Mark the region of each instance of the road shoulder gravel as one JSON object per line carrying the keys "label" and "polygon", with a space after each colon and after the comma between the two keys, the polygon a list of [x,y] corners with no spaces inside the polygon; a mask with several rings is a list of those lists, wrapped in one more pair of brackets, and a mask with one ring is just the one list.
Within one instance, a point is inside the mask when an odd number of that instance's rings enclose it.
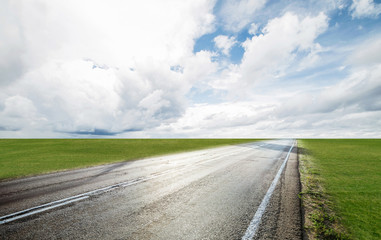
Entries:
{"label": "road shoulder gravel", "polygon": [[282,239],[286,240],[288,239],[292,240],[303,239],[302,228],[301,203],[298,195],[301,189],[298,165],[297,148],[294,148],[291,154],[285,169],[274,192],[263,217],[257,233],[254,239]]}

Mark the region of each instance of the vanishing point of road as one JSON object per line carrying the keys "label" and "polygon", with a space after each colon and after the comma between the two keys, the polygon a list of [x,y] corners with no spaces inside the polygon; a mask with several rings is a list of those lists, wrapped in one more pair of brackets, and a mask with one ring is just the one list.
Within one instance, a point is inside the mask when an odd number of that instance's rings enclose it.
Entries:
{"label": "vanishing point of road", "polygon": [[7,239],[302,239],[300,204],[298,196],[300,188],[295,140],[280,139],[229,146],[107,165],[0,182],[0,239]]}

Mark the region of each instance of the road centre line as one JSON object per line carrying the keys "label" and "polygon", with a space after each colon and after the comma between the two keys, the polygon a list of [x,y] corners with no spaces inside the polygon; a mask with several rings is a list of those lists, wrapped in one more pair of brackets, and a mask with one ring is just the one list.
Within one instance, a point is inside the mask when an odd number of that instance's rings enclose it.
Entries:
{"label": "road centre line", "polygon": [[0,221],[0,225],[3,224],[17,220],[23,218],[39,213],[50,210],[51,209],[63,206],[77,201],[80,201],[89,197],[90,196],[83,196],[81,197],[69,200],[65,202],[59,203],[55,205],[47,206],[43,208],[40,208],[36,207],[34,211],[20,211],[20,213],[15,216],[12,214],[13,217],[8,218],[4,218],[8,216],[1,217],[5,219]]}
{"label": "road centre line", "polygon": [[159,173],[154,173],[146,177],[141,177],[131,180],[112,185],[94,190],[73,196],[55,201],[44,204],[13,213],[0,217],[0,225],[4,224],[23,218],[36,214],[79,201],[89,198],[91,196],[98,195],[121,187],[125,187],[133,185],[153,179],[169,174],[182,172],[189,169],[191,167],[203,164],[214,161],[222,157],[231,156],[243,151],[241,149],[233,151],[229,154],[224,155],[220,156],[213,156],[209,159],[205,161],[200,161],[196,163],[183,165],[180,169],[169,169]]}
{"label": "road centre line", "polygon": [[97,195],[116,189],[121,187],[125,187],[133,185],[166,175],[175,171],[168,171],[168,170],[161,173],[149,175],[149,176],[144,178],[142,177],[128,181],[116,184],[98,189],[70,197],[62,199],[41,205],[27,209],[7,215],[0,217],[0,225],[20,219],[29,216],[36,214],[55,208],[62,206],[85,199],[91,196]]}
{"label": "road centre line", "polygon": [[287,155],[276,175],[266,194],[263,199],[255,214],[248,227],[246,231],[244,237],[243,235],[242,240],[252,240],[254,237],[257,231],[261,221],[261,219],[271,198],[271,197],[279,179],[285,167],[295,143],[295,140],[289,150]]}

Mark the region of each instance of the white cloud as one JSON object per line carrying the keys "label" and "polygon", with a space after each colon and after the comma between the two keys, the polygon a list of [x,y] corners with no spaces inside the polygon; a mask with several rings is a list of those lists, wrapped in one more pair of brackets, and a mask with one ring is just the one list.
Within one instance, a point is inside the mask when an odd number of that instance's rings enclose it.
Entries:
{"label": "white cloud", "polygon": [[317,92],[307,92],[290,99],[287,106],[279,109],[279,116],[288,116],[291,110],[293,115],[300,115],[318,113],[324,114],[340,110],[348,113],[356,112],[381,111],[381,81],[379,80],[381,77],[381,64],[372,68],[356,68],[349,77],[341,81],[337,84],[323,89]]}
{"label": "white cloud", "polygon": [[[280,91],[277,87],[261,96],[257,94],[245,100],[212,104],[201,104],[188,108],[185,113],[175,122],[163,125],[156,129],[158,136],[164,136],[169,133],[175,133],[179,136],[208,137],[320,137],[347,137],[351,138],[364,137],[379,137],[381,133],[381,59],[377,54],[379,50],[379,37],[375,36],[351,48],[352,55],[348,56],[347,66],[349,75],[336,83],[322,88],[298,90],[298,88]],[[234,78],[232,73],[239,73],[239,67],[235,66],[225,71],[230,78]],[[247,88],[240,83],[240,77],[235,77],[237,85],[241,84],[241,90]],[[221,78],[219,84],[223,85]]]}
{"label": "white cloud", "polygon": [[293,62],[297,53],[305,51],[309,52],[320,46],[313,42],[318,35],[325,31],[328,25],[326,16],[322,13],[315,17],[307,17],[303,19],[299,19],[297,15],[291,13],[287,13],[281,17],[271,20],[263,30],[263,34],[258,36],[254,36],[243,44],[245,52],[241,66],[243,77],[247,81],[258,81],[269,76],[275,77],[282,74]]}
{"label": "white cloud", "polygon": [[[0,76],[2,87],[0,93],[0,129],[20,129],[27,134],[33,130],[59,132],[113,134],[125,131],[150,128],[167,121],[171,121],[182,113],[186,105],[186,93],[196,81],[201,81],[215,68],[210,53],[204,51],[194,54],[193,49],[195,39],[214,29],[213,1],[195,0],[184,1],[168,0],[159,2],[154,0],[132,1],[50,1],[35,0],[18,2],[8,1],[1,1],[0,27],[4,30],[0,36]],[[24,121],[14,121],[15,115],[9,108],[23,109],[26,115],[18,118]],[[179,66],[182,71],[171,71],[172,66]]]}
{"label": "white cloud", "polygon": [[[163,132],[168,131],[187,135],[205,137],[225,137],[235,135],[233,136],[243,136],[243,131],[236,135],[230,130],[232,129],[242,127],[246,128],[247,126],[255,124],[256,121],[268,119],[267,114],[263,114],[272,110],[272,107],[269,103],[258,105],[251,102],[236,102],[234,103],[208,104],[201,104],[188,108],[185,114],[174,123],[164,124],[158,130]],[[227,128],[230,131],[226,132]]]}
{"label": "white cloud", "polygon": [[224,55],[229,55],[231,49],[237,42],[234,36],[229,37],[225,35],[220,35],[216,37],[215,36],[214,40],[216,47],[220,49]]}
{"label": "white cloud", "polygon": [[239,31],[252,21],[255,16],[256,12],[263,8],[267,1],[268,0],[224,0],[223,3],[221,10],[220,8],[219,16],[222,20],[224,28],[230,31],[237,32]]}
{"label": "white cloud", "polygon": [[350,5],[350,9],[352,12],[352,17],[355,18],[373,17],[377,17],[381,12],[381,4],[377,4],[372,0],[353,0],[353,2],[351,6]]}
{"label": "white cloud", "polygon": [[[296,86],[292,88],[279,90],[279,77],[314,66],[320,60],[319,55],[326,50],[316,42],[317,37],[328,29],[328,17],[323,13],[313,16],[302,17],[293,13],[286,13],[282,16],[271,20],[263,29],[263,34],[253,37],[244,43],[245,51],[241,66],[232,64],[222,71],[220,75],[210,83],[213,89],[220,89],[236,95],[235,102],[227,102],[215,104],[201,104],[188,108],[182,116],[176,122],[166,123],[155,129],[158,136],[165,136],[172,132],[180,136],[207,137],[360,137],[379,137],[381,133],[381,61],[378,54],[380,45],[378,36],[354,47],[349,47],[354,54],[348,56],[345,68],[348,75],[341,79],[335,79],[336,84],[329,84],[325,87],[309,89],[304,86]],[[272,82],[267,85],[273,86],[273,90],[269,89],[262,95],[258,95],[258,91],[253,91],[253,83],[263,83],[267,81]]]}
{"label": "white cloud", "polygon": [[[299,53],[307,54],[306,60],[311,64],[316,62],[316,55],[320,49],[320,45],[314,42],[317,37],[327,29],[328,25],[328,19],[326,15],[322,13],[314,17],[306,17],[301,19],[296,15],[292,13],[285,13],[282,17],[273,19],[264,27],[263,34],[258,35],[246,40],[243,44],[245,50],[241,64],[237,67],[232,68],[235,72],[229,72],[226,76],[216,80],[212,85],[221,89],[229,89],[237,95],[245,97],[251,93],[253,85],[258,82],[276,78],[284,75],[288,68],[293,68],[301,64],[305,64],[299,67],[307,68],[306,62],[297,58]],[[244,93],[248,90],[248,94]]]}
{"label": "white cloud", "polygon": [[18,95],[14,95],[16,96],[8,97],[4,102],[4,109],[0,113],[0,117],[2,120],[1,124],[3,129],[8,130],[18,130],[20,127],[20,125],[34,125],[36,120],[38,120],[36,109],[33,103],[28,99]]}
{"label": "white cloud", "polygon": [[354,51],[348,62],[355,65],[370,66],[381,63],[381,36],[379,35],[364,41],[364,43],[359,44]]}
{"label": "white cloud", "polygon": [[155,130],[163,136],[169,133],[175,133],[179,136],[208,137],[249,137],[253,138],[270,137],[379,137],[381,133],[381,64],[368,68],[354,69],[350,75],[335,85],[318,90],[301,93],[297,91],[281,94],[275,92],[262,96],[258,96],[250,101],[227,102],[218,104],[206,104],[196,105],[187,109],[184,115],[174,123],[164,124]]}
{"label": "white cloud", "polygon": [[7,1],[1,1],[0,4],[0,67],[0,87],[9,83],[13,81],[19,77],[24,71],[24,64],[22,60],[22,55],[25,51],[24,47],[25,41],[22,37],[22,33],[20,27],[20,23],[16,13],[13,9],[12,3]]}
{"label": "white cloud", "polygon": [[252,35],[256,35],[258,33],[258,29],[259,27],[256,23],[252,23],[251,25],[250,23],[250,29],[249,27],[248,33]]}
{"label": "white cloud", "polygon": [[214,73],[218,70],[218,63],[211,60],[216,54],[208,51],[200,51],[190,57],[183,60],[183,64],[187,67],[184,70],[184,75],[185,83],[189,83],[196,84],[196,82],[206,82],[213,77]]}
{"label": "white cloud", "polygon": [[349,109],[338,109],[334,111],[323,113],[307,113],[300,115],[293,115],[292,111],[286,116],[278,115],[277,110],[287,106],[288,101],[284,99],[275,99],[276,103],[272,103],[265,105],[262,101],[229,103],[202,105],[197,105],[187,109],[186,113],[176,122],[169,124],[165,124],[155,129],[155,136],[178,136],[207,137],[211,138],[228,137],[266,138],[287,137],[303,138],[309,137],[378,137],[381,133],[381,111],[368,111],[354,112]]}
{"label": "white cloud", "polygon": [[[100,0],[66,1],[51,0],[9,1],[0,1],[0,97],[0,137],[56,137],[102,135],[126,137],[303,137],[379,137],[381,133],[381,47],[380,37],[376,35],[356,46],[346,44],[334,52],[341,55],[332,60],[326,53],[331,48],[328,38],[321,46],[317,41],[319,36],[328,29],[329,16],[332,11],[347,11],[344,1],[297,1],[292,4],[281,2],[268,4],[270,8],[264,9],[267,1],[241,0],[219,2],[203,0],[125,1],[113,0],[105,2]],[[305,78],[316,82],[294,83],[289,74],[308,74],[310,69],[321,63],[321,57],[330,62],[341,61],[323,73],[336,69],[337,76],[329,76],[334,82],[325,81],[324,86],[319,88],[319,79],[309,76]],[[358,18],[379,16],[379,5],[371,1],[354,1],[349,10],[354,22]],[[239,41],[231,35],[243,36],[235,33],[248,30],[250,38],[243,42],[244,54],[240,64],[233,64],[228,60],[231,48]],[[195,40],[206,33],[224,33],[213,39],[218,52],[200,51],[194,54]],[[210,103],[190,105],[193,100],[188,97],[195,92],[200,93],[200,99],[210,100],[207,92],[221,96]],[[362,33],[370,30],[365,24]],[[311,75],[322,73],[311,70]],[[217,13],[217,22],[213,13],[216,9]]]}

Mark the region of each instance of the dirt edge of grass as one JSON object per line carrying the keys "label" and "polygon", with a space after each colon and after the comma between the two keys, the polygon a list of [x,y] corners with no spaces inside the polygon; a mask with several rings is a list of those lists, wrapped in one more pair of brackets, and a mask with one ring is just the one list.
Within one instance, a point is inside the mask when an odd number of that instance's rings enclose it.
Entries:
{"label": "dirt edge of grass", "polygon": [[344,240],[351,239],[347,231],[340,222],[340,218],[333,209],[333,202],[325,191],[319,169],[313,161],[313,157],[309,151],[304,146],[302,140],[298,140],[298,151],[299,168],[301,187],[301,192],[298,194],[301,200],[302,216],[303,230],[304,240],[321,239],[323,240],[340,239]]}

